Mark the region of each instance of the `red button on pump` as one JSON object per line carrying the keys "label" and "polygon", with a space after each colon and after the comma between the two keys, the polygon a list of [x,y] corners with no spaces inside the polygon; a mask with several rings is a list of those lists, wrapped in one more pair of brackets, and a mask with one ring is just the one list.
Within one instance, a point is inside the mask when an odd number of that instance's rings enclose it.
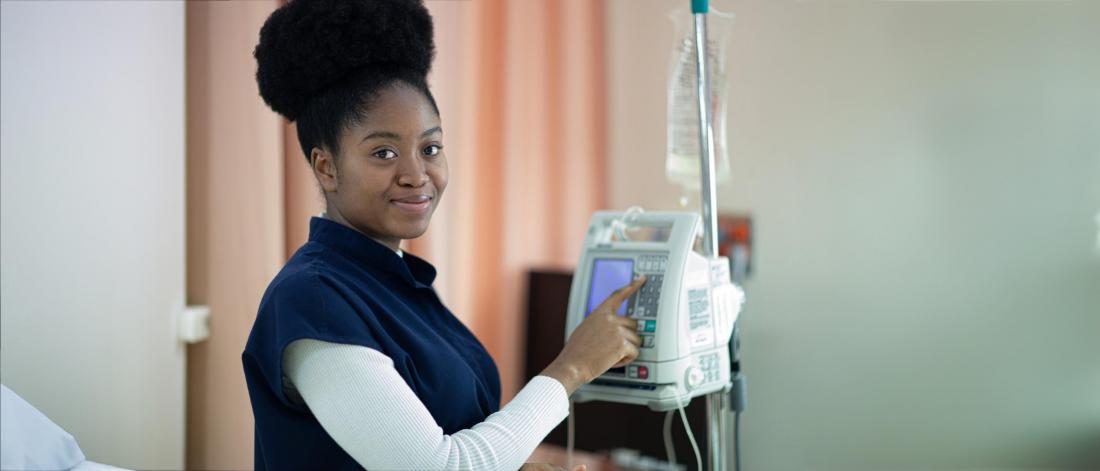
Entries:
{"label": "red button on pump", "polygon": [[648,375],[648,368],[644,366],[638,366],[638,371],[637,369],[638,377],[638,378],[643,379],[647,379]]}

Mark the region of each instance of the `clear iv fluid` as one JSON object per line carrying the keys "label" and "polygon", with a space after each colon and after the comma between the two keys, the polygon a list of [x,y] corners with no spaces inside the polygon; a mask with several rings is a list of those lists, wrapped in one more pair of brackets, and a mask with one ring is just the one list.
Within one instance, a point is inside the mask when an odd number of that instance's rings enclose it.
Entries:
{"label": "clear iv fluid", "polygon": [[[686,10],[678,10],[670,16],[676,24],[677,40],[673,53],[668,90],[666,177],[686,189],[700,189],[701,174],[698,102],[696,76],[696,63],[695,40],[691,23],[691,16]],[[732,15],[712,10],[712,14],[708,15],[708,35],[707,54],[710,89],[711,116],[715,149],[717,183],[725,183],[729,181],[730,167],[727,146],[726,118],[727,107],[725,46],[732,21]]]}

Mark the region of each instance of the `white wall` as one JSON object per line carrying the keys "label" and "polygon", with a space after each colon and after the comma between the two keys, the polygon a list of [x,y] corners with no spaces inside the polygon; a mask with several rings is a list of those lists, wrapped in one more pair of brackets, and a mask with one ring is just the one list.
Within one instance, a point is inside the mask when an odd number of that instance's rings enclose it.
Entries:
{"label": "white wall", "polygon": [[184,349],[175,339],[173,317],[183,305],[183,115],[183,2],[9,2],[0,2],[0,111],[0,262],[0,380],[75,436],[90,460],[139,469],[183,469]]}
{"label": "white wall", "polygon": [[[747,287],[749,299],[743,322],[744,361],[749,381],[749,409],[744,417],[743,455],[746,469],[1100,469],[1100,262],[1094,218],[1100,207],[1100,2],[718,2],[738,15],[728,58],[732,75],[729,129],[733,155],[733,184],[720,189],[720,209],[752,212],[756,225],[756,272]],[[610,0],[608,13],[612,205],[674,208],[679,192],[663,179],[665,97],[672,30],[665,12],[687,1]]]}

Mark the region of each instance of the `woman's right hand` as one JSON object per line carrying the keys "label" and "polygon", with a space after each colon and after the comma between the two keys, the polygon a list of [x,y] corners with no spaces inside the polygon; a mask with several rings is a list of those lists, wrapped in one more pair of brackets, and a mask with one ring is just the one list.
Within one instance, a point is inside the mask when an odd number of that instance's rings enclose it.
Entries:
{"label": "woman's right hand", "polygon": [[640,276],[631,283],[615,291],[585,318],[573,332],[561,353],[541,374],[558,380],[570,395],[581,385],[591,381],[611,368],[623,366],[631,362],[638,356],[641,340],[636,332],[637,324],[635,319],[617,315],[618,308],[645,283],[645,276]]}

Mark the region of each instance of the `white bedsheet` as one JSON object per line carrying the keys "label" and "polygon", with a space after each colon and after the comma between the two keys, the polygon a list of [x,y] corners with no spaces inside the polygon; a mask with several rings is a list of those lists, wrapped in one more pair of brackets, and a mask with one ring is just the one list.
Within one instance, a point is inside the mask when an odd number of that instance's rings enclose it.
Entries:
{"label": "white bedsheet", "polygon": [[88,461],[73,436],[53,422],[45,415],[4,385],[0,385],[0,457],[0,470],[68,470],[91,471],[114,471],[123,469]]}
{"label": "white bedsheet", "polygon": [[69,471],[129,471],[124,468],[120,468],[109,465],[87,461],[83,461],[71,470]]}

